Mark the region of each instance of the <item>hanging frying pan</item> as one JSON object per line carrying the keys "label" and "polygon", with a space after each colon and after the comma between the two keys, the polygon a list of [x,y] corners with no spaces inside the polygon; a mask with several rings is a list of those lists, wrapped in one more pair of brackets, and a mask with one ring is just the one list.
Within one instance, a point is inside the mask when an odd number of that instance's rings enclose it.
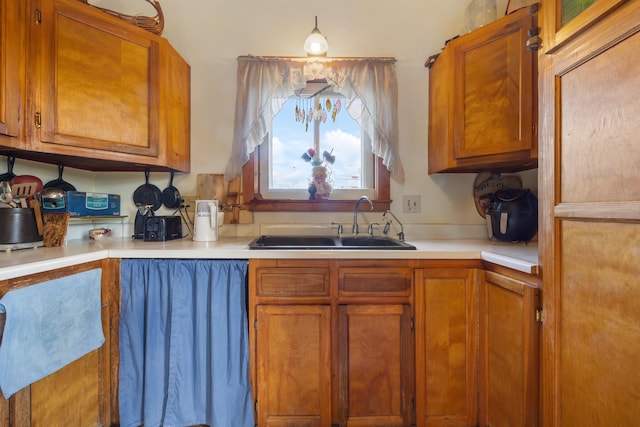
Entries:
{"label": "hanging frying pan", "polygon": [[134,203],[138,208],[146,206],[151,206],[151,210],[155,211],[159,209],[162,203],[162,193],[160,189],[153,184],[149,183],[149,170],[145,169],[145,184],[141,185],[134,191],[133,198]]}
{"label": "hanging frying pan", "polygon": [[62,163],[58,163],[58,178],[54,180],[47,182],[43,187],[44,189],[51,188],[56,188],[65,192],[68,191],[76,191],[76,187],[62,179],[62,175],[63,173],[64,167]]}
{"label": "hanging frying pan", "polygon": [[178,189],[173,185],[174,172],[172,169],[170,172],[170,181],[168,187],[163,190],[161,196],[163,205],[169,209],[175,209],[179,208],[182,201],[181,195]]}
{"label": "hanging frying pan", "polygon": [[8,171],[5,173],[0,175],[0,181],[10,181],[16,176],[13,172],[13,168],[15,161],[15,157],[9,156],[7,157]]}

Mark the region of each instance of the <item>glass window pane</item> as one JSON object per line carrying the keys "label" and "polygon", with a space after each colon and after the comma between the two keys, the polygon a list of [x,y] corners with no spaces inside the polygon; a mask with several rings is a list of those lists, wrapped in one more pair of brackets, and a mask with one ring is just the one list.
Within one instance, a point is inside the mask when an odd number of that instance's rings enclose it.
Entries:
{"label": "glass window pane", "polygon": [[594,0],[562,0],[562,25],[566,24],[596,1]]}
{"label": "glass window pane", "polygon": [[[301,158],[310,148],[315,150],[320,161],[324,159],[323,155],[325,151],[335,160],[333,164],[324,162],[330,172],[330,182],[335,190],[372,188],[373,176],[373,158],[369,142],[364,143],[360,127],[344,108],[344,100],[338,97],[321,96],[317,98],[325,110],[326,120],[308,120],[309,110],[313,110],[314,100],[294,98],[287,101],[282,109],[273,120],[272,129],[271,145],[268,151],[269,159],[269,190],[300,190],[307,191],[312,167],[311,161]],[[332,114],[336,102],[340,102],[340,110],[333,121]],[[305,119],[300,121],[300,116],[296,116],[296,108],[306,111]],[[263,146],[260,151],[264,153]]]}

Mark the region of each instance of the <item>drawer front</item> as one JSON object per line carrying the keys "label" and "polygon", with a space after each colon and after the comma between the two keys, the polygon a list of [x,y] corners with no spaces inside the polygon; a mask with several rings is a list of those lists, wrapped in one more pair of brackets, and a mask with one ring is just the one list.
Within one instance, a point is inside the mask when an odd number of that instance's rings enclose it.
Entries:
{"label": "drawer front", "polygon": [[264,297],[328,297],[330,293],[330,281],[329,268],[261,268],[257,270],[256,285],[257,295]]}
{"label": "drawer front", "polygon": [[379,268],[340,268],[338,273],[339,281],[339,290],[340,296],[360,296],[364,297],[377,296],[382,296],[387,297],[392,296],[407,297],[411,295],[412,287],[412,272],[411,268]]}

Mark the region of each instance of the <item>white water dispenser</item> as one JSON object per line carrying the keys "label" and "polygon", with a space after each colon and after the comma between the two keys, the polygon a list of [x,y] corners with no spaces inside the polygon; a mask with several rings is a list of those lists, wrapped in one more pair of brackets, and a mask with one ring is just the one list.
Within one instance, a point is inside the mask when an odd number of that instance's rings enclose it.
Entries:
{"label": "white water dispenser", "polygon": [[195,212],[193,236],[193,241],[216,241],[218,238],[218,200],[195,200]]}

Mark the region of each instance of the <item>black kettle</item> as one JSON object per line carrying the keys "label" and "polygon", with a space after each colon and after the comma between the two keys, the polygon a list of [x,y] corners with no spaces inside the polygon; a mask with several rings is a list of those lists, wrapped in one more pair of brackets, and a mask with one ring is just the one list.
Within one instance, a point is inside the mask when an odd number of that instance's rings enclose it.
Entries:
{"label": "black kettle", "polygon": [[499,240],[514,242],[528,242],[535,236],[538,230],[538,202],[536,196],[528,189],[505,189],[494,192],[494,200],[485,214],[489,217],[487,224],[493,237]]}

